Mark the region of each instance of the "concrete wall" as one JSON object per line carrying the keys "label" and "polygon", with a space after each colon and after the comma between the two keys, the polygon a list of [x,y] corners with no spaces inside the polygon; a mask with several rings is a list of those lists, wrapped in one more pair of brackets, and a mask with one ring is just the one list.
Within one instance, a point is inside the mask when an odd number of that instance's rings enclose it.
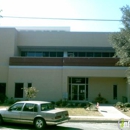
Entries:
{"label": "concrete wall", "polygon": [[[109,78],[99,77],[101,78],[97,77],[91,77],[93,78],[89,78],[89,96],[88,96],[90,101],[94,101],[97,96],[98,98],[98,94],[100,93],[102,97],[106,99],[109,103],[116,103],[118,101],[122,101],[122,96],[125,96],[127,94],[126,91],[126,79],[122,78]],[[113,99],[113,85],[117,85],[117,100]]]}
{"label": "concrete wall", "polygon": [[26,31],[22,30],[18,32],[18,46],[22,47],[27,46],[35,46],[39,47],[46,46],[67,46],[72,47],[70,46],[81,47],[111,47],[111,46],[108,40],[108,37],[110,33],[100,32],[59,32],[53,31],[55,32],[37,31]]}
{"label": "concrete wall", "polygon": [[17,53],[15,53],[17,50],[16,46],[15,48],[16,44],[15,46],[16,42],[16,35],[17,33],[15,29],[13,28],[0,28],[0,82],[4,82],[5,83],[7,82],[8,74],[9,58],[10,57],[15,55]]}
{"label": "concrete wall", "polygon": [[[118,74],[113,77],[110,78],[110,72],[108,77],[107,73],[105,77],[104,74],[100,72],[100,76],[90,75],[89,71],[86,66],[86,70],[81,68],[79,69],[81,70],[75,69],[76,70],[70,69],[65,69],[61,67],[17,67],[15,66],[11,67],[10,65],[9,72],[8,84],[9,83],[8,89],[8,93],[7,93],[9,97],[14,97],[15,82],[16,83],[24,83],[24,87],[27,87],[27,83],[32,83],[32,86],[35,86],[39,91],[39,92],[36,99],[41,100],[56,101],[62,99],[64,94],[67,92],[68,92],[68,77],[85,77],[89,78],[89,83],[88,92],[89,90],[88,100],[93,101],[97,97],[99,93],[110,102],[114,102],[116,100],[113,100],[113,85],[117,85],[118,87],[118,99],[116,99],[120,101],[122,100],[122,96],[125,96],[126,94],[126,79],[125,81],[124,77],[119,77]],[[95,71],[95,75],[97,72],[98,71]],[[105,71],[107,72],[107,68]]]}
{"label": "concrete wall", "polygon": [[9,71],[8,85],[9,83],[7,95],[10,97],[14,97],[15,85],[15,83],[24,83],[24,87],[28,87],[27,86],[28,83],[32,83],[32,86],[36,87],[39,91],[37,96],[36,99],[42,100],[46,100],[51,101],[58,100],[62,98],[62,93],[61,91],[62,87],[62,83],[61,69],[53,68],[39,68],[32,67],[34,68],[28,67],[30,68],[26,67],[28,68],[10,68]]}

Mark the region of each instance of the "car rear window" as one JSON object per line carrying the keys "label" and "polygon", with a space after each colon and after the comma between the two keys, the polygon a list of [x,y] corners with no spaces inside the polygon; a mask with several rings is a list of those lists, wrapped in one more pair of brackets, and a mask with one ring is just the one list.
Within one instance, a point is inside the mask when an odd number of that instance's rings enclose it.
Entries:
{"label": "car rear window", "polygon": [[54,109],[54,105],[50,103],[46,103],[48,104],[41,104],[41,111],[51,110]]}

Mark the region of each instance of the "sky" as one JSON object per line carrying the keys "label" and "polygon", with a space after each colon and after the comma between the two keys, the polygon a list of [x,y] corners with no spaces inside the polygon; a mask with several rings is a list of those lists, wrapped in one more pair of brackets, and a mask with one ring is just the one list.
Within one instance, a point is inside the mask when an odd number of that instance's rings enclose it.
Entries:
{"label": "sky", "polygon": [[[124,6],[129,5],[130,7],[130,0],[0,0],[0,11],[1,9],[0,15],[4,16],[0,19],[0,27],[40,27],[70,27],[70,31],[89,32],[114,32],[119,31],[123,24],[119,21],[97,21],[96,19],[101,20],[99,19],[108,20],[121,20],[122,14],[120,8]],[[79,19],[77,20],[62,20],[64,19]],[[57,20],[55,18],[61,18]],[[16,18],[11,18],[13,17],[18,17]],[[87,19],[85,20],[82,19]]]}

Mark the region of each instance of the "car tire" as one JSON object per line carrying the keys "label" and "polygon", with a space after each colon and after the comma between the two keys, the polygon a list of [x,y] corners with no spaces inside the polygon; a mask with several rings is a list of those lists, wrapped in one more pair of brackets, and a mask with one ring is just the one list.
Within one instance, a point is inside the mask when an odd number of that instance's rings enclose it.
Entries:
{"label": "car tire", "polygon": [[40,118],[36,118],[34,124],[36,128],[37,129],[41,129],[45,128],[46,124],[47,123],[43,120],[45,119]]}
{"label": "car tire", "polygon": [[2,125],[3,121],[1,114],[0,117],[0,125]]}

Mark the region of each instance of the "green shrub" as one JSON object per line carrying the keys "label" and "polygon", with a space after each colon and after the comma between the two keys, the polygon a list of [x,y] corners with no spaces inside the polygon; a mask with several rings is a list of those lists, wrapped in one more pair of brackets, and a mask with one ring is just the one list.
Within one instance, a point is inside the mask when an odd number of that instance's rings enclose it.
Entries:
{"label": "green shrub", "polygon": [[121,102],[117,102],[116,105],[116,107],[120,107],[120,108],[124,107],[124,104]]}
{"label": "green shrub", "polygon": [[62,104],[62,100],[60,100],[56,102],[56,105],[59,106]]}
{"label": "green shrub", "polygon": [[124,103],[125,108],[126,107],[130,107],[130,103]]}
{"label": "green shrub", "polygon": [[98,97],[95,98],[94,102],[97,103],[97,102],[100,103],[108,103],[108,101],[104,98],[102,97],[100,93],[99,92]]}

